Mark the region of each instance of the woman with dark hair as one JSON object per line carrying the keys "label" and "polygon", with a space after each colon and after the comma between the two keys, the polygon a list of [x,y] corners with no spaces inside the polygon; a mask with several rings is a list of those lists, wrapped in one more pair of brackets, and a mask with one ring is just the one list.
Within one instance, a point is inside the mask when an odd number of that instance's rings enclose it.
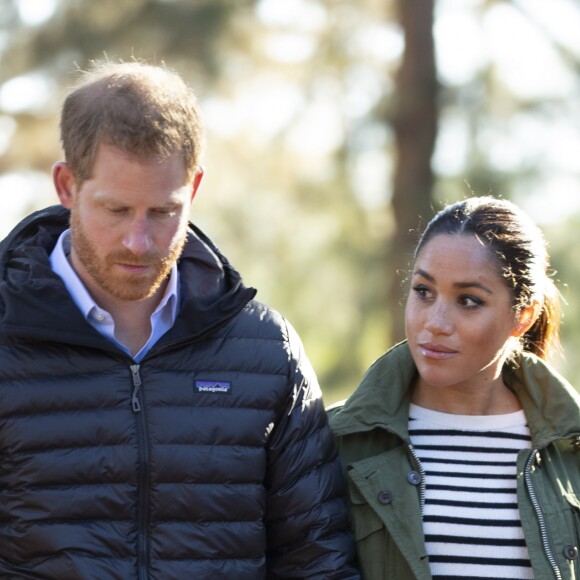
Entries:
{"label": "woman with dark hair", "polygon": [[407,340],[391,349],[373,364],[350,399],[328,411],[348,480],[352,521],[358,548],[359,564],[366,580],[449,579],[571,579],[580,577],[580,396],[545,360],[559,350],[559,295],[549,274],[549,260],[541,230],[512,202],[477,196],[451,205],[436,215],[424,231],[415,253],[405,314]]}

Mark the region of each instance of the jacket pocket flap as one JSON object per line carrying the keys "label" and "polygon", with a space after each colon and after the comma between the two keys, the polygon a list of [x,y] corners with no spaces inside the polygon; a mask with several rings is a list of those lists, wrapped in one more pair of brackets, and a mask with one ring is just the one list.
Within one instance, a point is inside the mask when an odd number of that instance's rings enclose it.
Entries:
{"label": "jacket pocket flap", "polygon": [[356,541],[360,541],[383,528],[383,522],[369,505],[362,494],[353,482],[349,480],[349,493],[351,505],[351,516],[353,524],[353,531]]}

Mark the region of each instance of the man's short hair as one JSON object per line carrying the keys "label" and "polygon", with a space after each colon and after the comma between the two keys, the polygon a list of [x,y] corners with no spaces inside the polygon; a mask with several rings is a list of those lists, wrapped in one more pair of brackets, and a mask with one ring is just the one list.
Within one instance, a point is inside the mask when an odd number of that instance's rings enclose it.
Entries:
{"label": "man's short hair", "polygon": [[63,104],[60,124],[61,138],[66,160],[79,184],[90,178],[98,149],[101,144],[113,146],[137,160],[163,160],[176,152],[182,154],[188,179],[192,179],[200,167],[204,138],[202,125],[195,95],[178,74],[164,66],[155,66],[140,62],[121,63],[94,61],[88,71],[81,71],[77,82]]}

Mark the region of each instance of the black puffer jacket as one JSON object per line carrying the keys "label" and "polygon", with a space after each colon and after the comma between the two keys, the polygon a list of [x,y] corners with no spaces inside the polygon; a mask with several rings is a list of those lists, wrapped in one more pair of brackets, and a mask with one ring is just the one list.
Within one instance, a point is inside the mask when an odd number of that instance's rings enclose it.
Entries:
{"label": "black puffer jacket", "polygon": [[138,364],[98,333],[82,317],[47,258],[68,221],[68,212],[55,206],[26,218],[0,245],[0,579],[54,578],[60,580],[149,579],[153,580],[295,578],[359,578],[350,564],[353,548],[348,530],[341,476],[315,378],[294,332],[278,314],[253,300],[254,290],[244,287],[238,274],[199,231],[191,231],[180,265],[182,303],[176,324]]}

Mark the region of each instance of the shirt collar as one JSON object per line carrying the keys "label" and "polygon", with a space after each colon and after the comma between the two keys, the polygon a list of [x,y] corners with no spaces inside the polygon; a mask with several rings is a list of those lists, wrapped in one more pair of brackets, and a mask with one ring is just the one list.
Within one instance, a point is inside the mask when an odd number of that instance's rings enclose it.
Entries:
{"label": "shirt collar", "polygon": [[[71,250],[70,229],[66,229],[59,237],[57,243],[50,256],[51,269],[61,277],[66,288],[87,321],[98,312],[105,312],[94,300],[76,272],[67,257]],[[175,320],[179,304],[178,295],[179,290],[177,265],[175,263],[170,272],[169,280],[164,294],[152,316],[154,316],[161,311],[167,309],[171,322]]]}

